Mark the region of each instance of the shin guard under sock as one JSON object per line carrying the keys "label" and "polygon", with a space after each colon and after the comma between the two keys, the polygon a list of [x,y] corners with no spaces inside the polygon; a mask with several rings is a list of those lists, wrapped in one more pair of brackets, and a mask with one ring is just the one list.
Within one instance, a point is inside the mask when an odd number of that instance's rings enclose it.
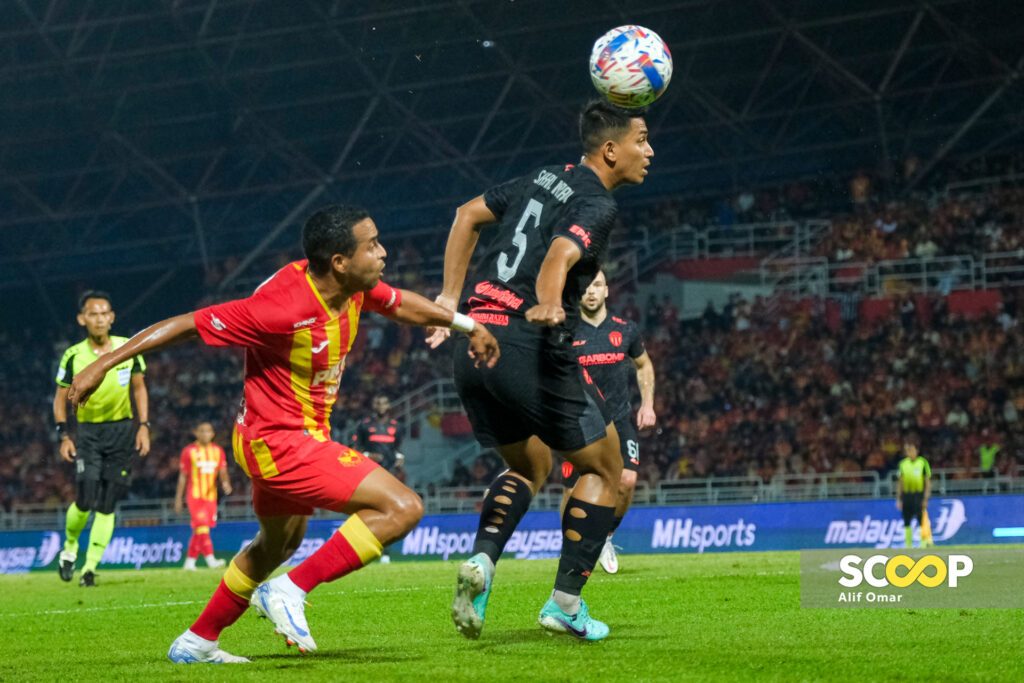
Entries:
{"label": "shin guard under sock", "polygon": [[577,596],[581,591],[597,561],[613,523],[615,508],[611,506],[601,506],[571,498],[568,502],[562,517],[563,543],[554,589]]}
{"label": "shin guard under sock", "polygon": [[472,554],[484,553],[496,564],[506,544],[530,505],[533,495],[531,488],[524,480],[507,473],[498,477],[490,487],[483,501],[479,526],[473,548]]}

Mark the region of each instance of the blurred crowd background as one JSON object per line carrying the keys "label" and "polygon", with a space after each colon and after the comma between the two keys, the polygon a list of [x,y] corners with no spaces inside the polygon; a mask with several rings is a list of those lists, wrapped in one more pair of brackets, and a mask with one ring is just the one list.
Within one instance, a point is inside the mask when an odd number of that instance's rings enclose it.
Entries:
{"label": "blurred crowd background", "polygon": [[[1018,321],[1024,310],[1024,289],[1002,288],[997,306],[971,318],[952,310],[944,292],[891,291],[887,315],[866,315],[856,286],[801,300],[782,293],[749,299],[733,294],[725,305],[685,302],[700,315],[684,315],[675,297],[638,296],[643,284],[618,279],[608,304],[614,313],[638,322],[655,366],[657,426],[641,434],[641,480],[650,484],[686,478],[756,476],[767,482],[780,475],[822,472],[888,472],[900,458],[902,434],[916,430],[933,468],[955,469],[962,478],[997,472],[1013,477],[1024,462],[1024,331]],[[798,182],[715,197],[676,197],[626,209],[620,214],[620,238],[637,240],[671,229],[700,231],[756,222],[817,218],[831,221],[832,228],[814,249],[832,264],[1021,251],[1024,246],[1024,185],[1012,181],[970,186],[971,178],[1014,178],[1022,168],[1020,155],[976,161],[940,176],[932,187],[902,197],[892,179],[883,184],[866,173]],[[84,336],[70,315],[65,328],[4,329],[0,334],[0,379],[6,395],[0,405],[0,507],[73,499],[73,468],[59,460],[51,411],[56,363],[63,349]],[[196,422],[211,420],[230,458],[230,436],[242,383],[242,354],[191,343],[147,357],[153,449],[135,468],[131,498],[172,497],[181,453]],[[450,376],[450,350],[427,351],[422,330],[364,320],[340,387],[333,420],[336,439],[346,440],[355,422],[368,414],[372,396],[386,393],[393,401],[429,381]],[[405,238],[390,246],[387,281],[434,297],[441,283],[427,262],[438,258],[446,230],[429,237]],[[489,484],[501,461],[487,452],[456,467],[451,478],[417,484],[431,487]],[[263,257],[262,277],[298,254],[277,252]],[[230,471],[237,489],[245,490],[244,475],[233,464]],[[210,271],[208,285],[234,264]],[[198,307],[203,301],[181,301],[180,310]],[[914,159],[907,160],[906,178],[914,174]],[[114,324],[114,334],[132,334]],[[965,190],[946,190],[959,181]]]}

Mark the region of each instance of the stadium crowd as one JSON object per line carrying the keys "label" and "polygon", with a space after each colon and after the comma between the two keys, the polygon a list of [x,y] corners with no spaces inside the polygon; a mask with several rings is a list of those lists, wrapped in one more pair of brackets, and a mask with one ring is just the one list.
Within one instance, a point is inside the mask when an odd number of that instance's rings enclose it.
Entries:
{"label": "stadium crowd", "polygon": [[[882,473],[892,467],[899,454],[901,434],[911,428],[921,431],[924,453],[935,468],[955,468],[968,477],[975,468],[1012,473],[1024,462],[1024,334],[1017,318],[1024,313],[1024,290],[1003,290],[1002,310],[972,321],[949,312],[944,296],[897,296],[892,316],[869,321],[856,313],[860,298],[838,294],[841,324],[830,318],[825,301],[793,301],[783,296],[747,302],[734,297],[721,311],[709,306],[701,317],[683,321],[670,298],[649,297],[641,308],[627,291],[613,295],[612,310],[641,324],[657,373],[657,427],[641,435],[641,479],[650,483],[688,477],[751,475],[768,481],[778,474],[872,470]],[[994,186],[984,193],[920,196],[896,202],[880,202],[871,179],[858,176],[850,182],[847,211],[835,214],[836,183],[789,183],[769,191],[741,193],[715,203],[666,201],[637,212],[631,223],[638,232],[807,215],[832,218],[834,229],[819,248],[831,261],[866,260],[1020,249],[1024,243],[1024,188]],[[70,327],[48,338],[38,330],[0,330],[0,345],[8,361],[0,369],[7,400],[0,405],[0,508],[22,503],[67,501],[73,499],[73,471],[57,457],[51,409],[56,354],[81,332]],[[242,376],[242,354],[192,343],[147,358],[154,450],[136,465],[131,498],[173,496],[179,454],[196,422],[209,419],[218,429],[217,441],[228,447]],[[433,379],[449,376],[448,365],[429,353],[418,330],[375,322],[367,315],[342,380],[334,415],[335,438],[346,439],[353,423],[367,412],[372,396],[382,392],[396,398]],[[414,239],[406,239],[394,252],[388,266],[395,284],[434,296],[438,287],[425,277],[431,270]],[[487,453],[436,485],[464,485],[489,481],[497,464]],[[247,491],[243,473],[231,467],[236,490]],[[268,267],[279,265],[286,256],[276,253],[265,258]],[[1004,174],[1017,166],[996,168]]]}

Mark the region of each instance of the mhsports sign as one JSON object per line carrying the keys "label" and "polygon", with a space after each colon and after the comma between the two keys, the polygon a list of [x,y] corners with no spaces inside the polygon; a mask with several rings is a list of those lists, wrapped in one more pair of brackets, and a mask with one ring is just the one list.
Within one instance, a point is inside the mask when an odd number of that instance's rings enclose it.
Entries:
{"label": "mhsports sign", "polygon": [[[902,520],[891,499],[671,507],[640,507],[630,510],[614,537],[625,553],[695,553],[728,551],[869,548],[882,550],[903,548]],[[1000,535],[998,529],[1024,529],[1024,495],[933,498],[929,505],[934,538],[940,545],[1020,542],[1018,537]],[[158,527],[117,528],[101,564],[102,568],[180,567],[191,531],[187,524]],[[475,514],[428,516],[403,540],[391,547],[391,559],[459,559],[469,557],[479,519]],[[17,573],[35,570],[54,570],[63,535],[59,529],[44,531],[0,532],[0,573]],[[556,558],[561,550],[560,519],[554,511],[528,512],[506,548],[508,555],[525,559]],[[231,556],[254,535],[258,526],[253,522],[222,522],[213,532],[214,545],[223,557]],[[340,520],[311,519],[304,543],[289,562],[296,563],[315,551],[340,524]]]}

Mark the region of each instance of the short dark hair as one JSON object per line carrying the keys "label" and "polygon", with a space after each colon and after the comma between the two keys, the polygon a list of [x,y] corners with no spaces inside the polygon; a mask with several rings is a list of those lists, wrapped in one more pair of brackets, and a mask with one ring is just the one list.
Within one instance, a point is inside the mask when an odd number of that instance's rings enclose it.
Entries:
{"label": "short dark hair", "polygon": [[78,300],[78,308],[79,312],[83,311],[88,300],[93,299],[99,299],[107,301],[112,307],[112,303],[110,295],[104,291],[98,290],[88,290],[81,294]]}
{"label": "short dark hair", "polygon": [[330,205],[317,211],[306,221],[302,233],[302,247],[309,264],[310,271],[317,275],[324,275],[329,271],[332,257],[336,254],[350,256],[354,253],[357,243],[352,227],[370,216],[364,208],[351,205]]}
{"label": "short dark hair", "polygon": [[617,140],[631,128],[632,119],[645,116],[646,108],[624,108],[602,99],[596,99],[589,102],[582,110],[579,117],[579,132],[581,145],[584,153],[588,154],[597,150],[609,139]]}

